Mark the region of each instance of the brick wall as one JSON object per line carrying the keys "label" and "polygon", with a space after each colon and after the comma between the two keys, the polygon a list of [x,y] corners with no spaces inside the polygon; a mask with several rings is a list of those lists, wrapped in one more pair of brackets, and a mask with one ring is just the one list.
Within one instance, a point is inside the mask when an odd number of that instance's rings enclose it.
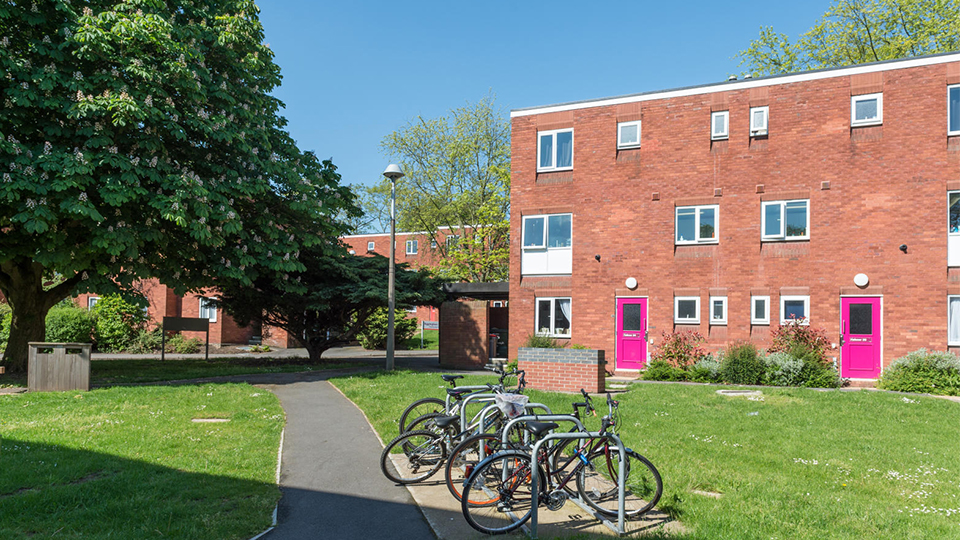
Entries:
{"label": "brick wall", "polygon": [[[944,350],[947,342],[946,190],[960,188],[960,137],[947,137],[946,86],[958,82],[947,75],[958,63],[885,70],[868,78],[847,75],[737,90],[713,90],[699,94],[512,118],[510,357],[534,330],[535,297],[571,296],[571,342],[615,352],[617,292],[649,297],[648,333],[655,348],[663,331],[698,330],[715,350],[736,339],[750,339],[762,348],[769,343],[768,333],[779,321],[779,296],[797,288],[809,290],[811,324],[825,329],[833,341],[839,342],[840,296],[846,292],[883,295],[883,364],[921,347]],[[572,275],[521,277],[523,215],[572,212]],[[809,198],[810,239],[802,242],[761,242],[761,201],[797,196]],[[674,246],[675,206],[718,203],[718,245]],[[537,130],[574,127],[574,171],[537,174]],[[850,128],[851,93],[883,91],[883,126]],[[673,325],[673,297],[682,288],[701,298],[700,325]],[[617,151],[617,121],[642,119],[642,148]],[[728,300],[728,324],[712,327],[707,323],[710,289],[725,289]],[[770,295],[771,327],[750,325],[750,294]],[[769,105],[769,134],[761,139],[749,137],[749,107]],[[710,111],[729,110],[729,140],[710,142]],[[866,290],[854,288],[853,277],[860,272],[871,277]],[[623,288],[629,276],[640,282],[633,292]],[[960,293],[960,282],[948,290]]]}
{"label": "brick wall", "polygon": [[518,367],[526,372],[526,380],[529,387],[542,390],[570,392],[578,392],[583,389],[590,393],[601,393],[605,391],[605,351],[601,350],[529,348],[523,347],[518,349]]}
{"label": "brick wall", "polygon": [[488,303],[484,301],[458,301],[443,303],[440,309],[440,326],[439,361],[441,366],[452,367],[481,367],[487,364],[489,359],[488,328]]}

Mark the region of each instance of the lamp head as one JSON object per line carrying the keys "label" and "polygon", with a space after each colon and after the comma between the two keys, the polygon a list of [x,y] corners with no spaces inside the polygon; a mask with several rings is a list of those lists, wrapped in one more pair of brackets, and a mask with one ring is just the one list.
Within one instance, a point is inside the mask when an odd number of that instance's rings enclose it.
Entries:
{"label": "lamp head", "polygon": [[391,180],[395,180],[400,178],[405,175],[397,164],[389,164],[386,169],[383,173],[383,177],[384,176]]}

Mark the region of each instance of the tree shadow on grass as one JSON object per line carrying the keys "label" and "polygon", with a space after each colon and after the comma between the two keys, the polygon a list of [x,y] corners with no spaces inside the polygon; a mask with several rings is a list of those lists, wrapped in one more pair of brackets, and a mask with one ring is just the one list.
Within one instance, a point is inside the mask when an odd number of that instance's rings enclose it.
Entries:
{"label": "tree shadow on grass", "polygon": [[159,463],[153,464],[96,452],[68,448],[12,438],[0,440],[0,538],[183,538],[248,538],[262,531],[270,525],[278,491],[277,485],[223,476],[181,471]]}

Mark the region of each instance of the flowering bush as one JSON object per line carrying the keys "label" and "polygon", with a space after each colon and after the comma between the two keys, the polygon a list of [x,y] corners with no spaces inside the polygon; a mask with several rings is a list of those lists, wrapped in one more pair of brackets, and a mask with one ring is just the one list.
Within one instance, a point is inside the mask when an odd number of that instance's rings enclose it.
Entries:
{"label": "flowering bush", "polygon": [[651,356],[651,362],[663,362],[675,368],[686,369],[708,355],[702,346],[705,342],[703,336],[698,332],[693,331],[669,333],[665,331],[662,334],[662,342]]}
{"label": "flowering bush", "polygon": [[924,349],[919,349],[893,361],[882,375],[878,383],[879,388],[896,391],[926,393],[945,395],[960,395],[960,358],[949,352],[928,351]]}
{"label": "flowering bush", "polygon": [[800,324],[796,322],[789,322],[785,325],[780,326],[771,332],[771,345],[768,349],[769,353],[785,352],[799,358],[805,355],[807,351],[811,352],[819,362],[827,364],[827,352],[833,347],[824,329]]}

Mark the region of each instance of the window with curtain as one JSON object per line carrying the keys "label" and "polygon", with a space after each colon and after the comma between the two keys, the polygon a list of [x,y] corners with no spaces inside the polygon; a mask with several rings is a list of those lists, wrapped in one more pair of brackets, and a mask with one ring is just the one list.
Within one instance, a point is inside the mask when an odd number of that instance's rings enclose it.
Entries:
{"label": "window with curtain", "polygon": [[554,337],[570,337],[571,333],[571,298],[552,297],[550,298],[537,298],[536,321],[536,333],[540,335]]}
{"label": "window with curtain", "polygon": [[948,296],[948,345],[955,346],[960,346],[960,296]]}

